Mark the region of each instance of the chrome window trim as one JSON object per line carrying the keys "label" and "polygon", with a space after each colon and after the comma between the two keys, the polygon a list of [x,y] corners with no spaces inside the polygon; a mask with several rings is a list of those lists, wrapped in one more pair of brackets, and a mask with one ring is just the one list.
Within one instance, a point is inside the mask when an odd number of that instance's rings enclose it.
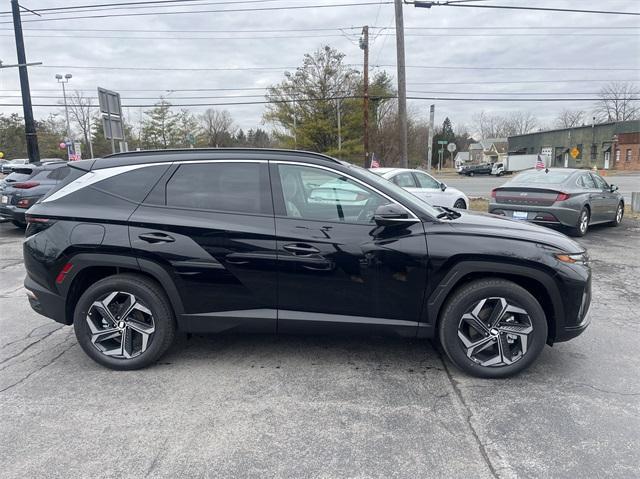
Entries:
{"label": "chrome window trim", "polygon": [[413,211],[404,205],[383,192],[363,181],[339,170],[311,163],[299,162],[293,161],[271,160],[271,163],[277,164],[294,165],[316,168],[326,170],[338,175],[344,176],[362,185],[368,189],[371,190],[405,209],[413,218],[402,219],[394,220],[399,222],[401,221],[415,222],[415,220],[420,221],[417,215],[413,213]]}

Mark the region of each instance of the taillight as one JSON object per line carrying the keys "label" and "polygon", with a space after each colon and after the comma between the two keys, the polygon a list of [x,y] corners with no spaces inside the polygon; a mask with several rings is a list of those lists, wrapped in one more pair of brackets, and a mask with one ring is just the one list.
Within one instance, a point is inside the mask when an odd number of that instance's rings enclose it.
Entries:
{"label": "taillight", "polygon": [[10,185],[14,188],[21,189],[29,189],[40,185],[40,183],[35,181],[29,181],[27,182],[15,183],[12,185]]}
{"label": "taillight", "polygon": [[48,218],[44,218],[34,217],[30,215],[26,215],[26,219],[27,223],[48,223],[50,220]]}
{"label": "taillight", "polygon": [[58,274],[56,278],[56,284],[62,284],[66,276],[71,270],[73,267],[72,262],[71,264],[70,262],[65,264]]}
{"label": "taillight", "polygon": [[557,198],[556,196],[556,201],[564,201],[570,198],[570,195],[566,193],[558,193]]}
{"label": "taillight", "polygon": [[491,198],[496,198],[497,191],[496,189],[492,189],[490,194],[491,196]]}

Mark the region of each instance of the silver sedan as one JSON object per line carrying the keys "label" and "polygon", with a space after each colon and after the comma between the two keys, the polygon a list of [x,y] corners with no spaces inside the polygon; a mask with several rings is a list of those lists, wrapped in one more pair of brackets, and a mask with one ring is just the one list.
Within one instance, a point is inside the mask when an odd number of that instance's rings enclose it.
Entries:
{"label": "silver sedan", "polygon": [[604,223],[616,226],[621,223],[624,213],[624,200],[617,187],[609,184],[597,173],[586,170],[559,168],[550,168],[542,170],[526,170],[500,187],[492,189],[489,207],[489,213],[501,215],[517,220],[522,220],[552,226],[561,226],[569,228],[569,233],[574,236],[584,236],[590,225]]}

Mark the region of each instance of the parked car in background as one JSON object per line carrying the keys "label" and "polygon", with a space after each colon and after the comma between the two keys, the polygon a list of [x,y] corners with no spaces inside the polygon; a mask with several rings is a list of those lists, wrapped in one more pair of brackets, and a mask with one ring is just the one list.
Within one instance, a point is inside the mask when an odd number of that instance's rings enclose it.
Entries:
{"label": "parked car in background", "polygon": [[44,163],[38,162],[14,167],[12,172],[0,182],[0,220],[9,221],[19,227],[26,227],[25,212],[50,190],[57,185],[65,178],[69,171],[65,161],[59,161]]}
{"label": "parked car in background", "polygon": [[544,170],[526,170],[500,187],[492,189],[488,212],[518,220],[524,220],[545,225],[566,227],[572,236],[583,236],[587,231],[590,224],[606,223],[617,227],[622,221],[624,213],[624,200],[617,187],[609,184],[598,174],[587,170],[560,168],[552,168]]}
{"label": "parked car in background", "polygon": [[528,169],[537,167],[539,163],[542,167],[549,167],[551,164],[551,158],[547,155],[534,155],[523,154],[519,155],[509,155],[504,161],[500,161],[493,164],[491,172],[492,175],[499,176],[516,173]]}
{"label": "parked car in background", "polygon": [[0,165],[0,173],[4,174],[8,174],[11,173],[12,169],[15,167],[17,167],[25,165],[29,163],[29,159],[13,159],[1,164]]}
{"label": "parked car in background", "polygon": [[464,193],[457,189],[446,185],[425,172],[420,170],[396,168],[375,168],[370,171],[390,181],[412,193],[434,206],[442,206],[452,208],[468,209],[469,205],[469,199]]}
{"label": "parked car in background", "polygon": [[463,168],[459,173],[463,175],[469,176],[482,175],[490,175],[492,170],[492,163],[482,163],[484,164],[472,165],[468,165]]}
{"label": "parked car in background", "polygon": [[[207,333],[243,331],[284,334],[306,332],[384,334],[416,338],[438,338],[451,362],[471,375],[494,378],[510,376],[532,365],[546,345],[571,339],[588,327],[591,275],[588,256],[582,246],[555,231],[486,214],[435,207],[373,172],[323,155],[297,151],[245,149],[213,149],[122,153],[101,159],[70,162],[68,178],[28,211],[29,222],[23,247],[27,292],[32,309],[61,323],[74,326],[78,342],[87,355],[104,366],[118,370],[140,369],[155,362],[172,344],[176,331]],[[358,192],[366,201],[346,205],[339,196],[321,195],[322,202],[309,201],[320,185],[350,185],[339,192]]]}

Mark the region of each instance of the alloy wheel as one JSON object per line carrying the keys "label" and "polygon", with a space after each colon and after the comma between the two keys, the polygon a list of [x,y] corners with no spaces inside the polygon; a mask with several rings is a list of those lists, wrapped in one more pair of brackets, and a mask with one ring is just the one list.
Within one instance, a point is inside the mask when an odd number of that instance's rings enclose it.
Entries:
{"label": "alloy wheel", "polygon": [[529,345],[529,338],[534,329],[531,319],[525,310],[513,304],[509,303],[507,299],[500,297],[490,297],[478,301],[462,317],[458,326],[458,336],[461,342],[461,346],[469,359],[482,366],[493,367],[508,366],[522,359],[527,353]]}
{"label": "alloy wheel", "polygon": [[621,223],[623,215],[624,210],[622,204],[619,204],[616,213],[616,221],[617,223]]}
{"label": "alloy wheel", "polygon": [[582,234],[586,233],[588,227],[589,217],[587,211],[583,211],[580,217],[579,229]]}
{"label": "alloy wheel", "polygon": [[122,359],[129,359],[138,356],[146,351],[149,346],[155,331],[155,325],[152,313],[136,296],[130,293],[116,291],[110,293],[100,300],[93,302],[89,309],[86,318],[91,334],[91,343],[103,354],[107,356]]}

